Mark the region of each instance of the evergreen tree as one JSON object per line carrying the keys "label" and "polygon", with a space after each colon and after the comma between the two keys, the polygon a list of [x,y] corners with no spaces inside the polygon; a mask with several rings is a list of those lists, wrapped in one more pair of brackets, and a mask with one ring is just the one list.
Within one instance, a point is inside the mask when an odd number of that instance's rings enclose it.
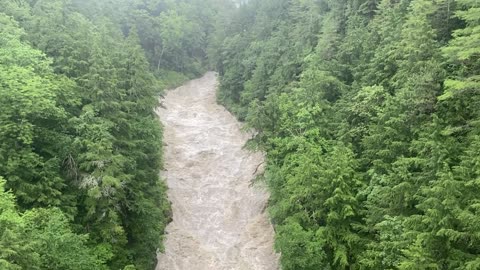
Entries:
{"label": "evergreen tree", "polygon": [[[217,51],[223,52],[220,69],[221,81],[219,100],[257,132],[254,143],[267,151],[268,163],[266,177],[272,192],[270,206],[277,233],[276,246],[282,253],[282,267],[289,269],[476,269],[478,247],[475,223],[476,191],[471,181],[475,181],[475,152],[478,133],[478,100],[477,96],[478,52],[477,46],[478,4],[473,1],[384,0],[380,1],[325,1],[307,4],[301,1],[293,1],[276,3],[252,1],[239,8],[230,28],[221,34],[226,36],[224,46]],[[315,188],[323,174],[330,171],[332,166],[322,167],[324,163],[337,164],[345,152],[353,153],[341,168],[352,172],[353,177],[345,177],[334,185],[338,191],[345,190],[341,184],[348,183],[350,189],[341,194],[356,194],[348,199],[339,201],[339,205],[355,208],[353,217],[340,216],[323,203],[330,194]],[[331,211],[340,217],[334,234],[329,234],[329,221],[315,222],[315,214]],[[329,147],[343,150],[332,155]],[[298,50],[296,41],[303,41],[302,50]],[[325,188],[331,184],[327,181],[320,186]],[[346,245],[345,238],[354,239]]]}
{"label": "evergreen tree", "polygon": [[59,206],[63,203],[70,204],[69,199],[61,196],[66,184],[61,175],[61,157],[69,143],[70,139],[59,126],[66,121],[66,114],[64,109],[58,105],[57,101],[62,92],[71,91],[72,83],[63,77],[55,76],[49,66],[50,62],[43,53],[32,48],[22,40],[25,33],[14,20],[1,13],[0,22],[1,27],[0,50],[0,79],[2,83],[0,90],[0,100],[2,111],[0,118],[0,175],[4,176],[8,182],[7,187],[13,189],[20,202],[21,206],[27,208],[33,206]]}
{"label": "evergreen tree", "polygon": [[[195,1],[140,1],[127,0],[114,3],[107,1],[1,1],[0,32],[0,100],[3,110],[0,116],[0,175],[7,179],[6,185],[18,198],[21,211],[32,209],[31,218],[43,226],[34,230],[58,230],[58,238],[43,239],[63,248],[60,242],[63,229],[71,226],[78,235],[81,242],[99,254],[98,265],[106,263],[110,269],[136,268],[149,269],[154,267],[157,249],[162,247],[162,235],[169,218],[169,206],[166,199],[166,187],[158,176],[161,166],[161,128],[154,112],[162,88],[177,84],[194,74],[201,74],[205,61],[207,41],[216,16],[214,10],[204,8],[206,3]],[[33,269],[55,268],[64,269],[103,269],[99,266],[77,265],[70,256],[79,248],[66,249],[63,253],[47,245],[45,249],[55,255],[43,261],[23,254],[16,259],[30,261]],[[159,70],[154,75],[150,70],[157,70],[158,47],[167,42],[172,46]],[[158,33],[172,28],[176,29],[179,38],[170,40]],[[160,19],[176,13],[181,18],[180,25]],[[52,223],[45,223],[44,216],[52,215]]]}

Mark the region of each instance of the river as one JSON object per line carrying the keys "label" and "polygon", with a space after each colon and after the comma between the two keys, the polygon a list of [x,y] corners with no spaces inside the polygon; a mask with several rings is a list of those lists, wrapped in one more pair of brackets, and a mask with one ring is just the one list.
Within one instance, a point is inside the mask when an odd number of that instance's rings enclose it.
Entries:
{"label": "river", "polygon": [[242,125],[223,107],[216,103],[215,92],[218,83],[216,73],[210,72],[201,78],[193,80],[174,90],[168,91],[162,102],[165,107],[157,110],[164,127],[165,159],[165,171],[161,173],[169,186],[168,196],[172,204],[173,220],[166,228],[165,252],[158,255],[158,264],[155,270],[278,270],[278,255],[273,252],[274,233],[265,210],[269,194],[259,185],[251,185],[258,167],[261,172],[263,153],[248,151],[242,148],[250,136],[240,130]]}

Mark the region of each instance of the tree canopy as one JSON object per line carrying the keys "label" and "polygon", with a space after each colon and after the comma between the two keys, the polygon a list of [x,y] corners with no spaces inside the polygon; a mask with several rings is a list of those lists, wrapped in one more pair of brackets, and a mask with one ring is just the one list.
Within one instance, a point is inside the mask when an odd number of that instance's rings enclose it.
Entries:
{"label": "tree canopy", "polygon": [[206,8],[211,1],[127,0],[122,1],[30,0],[0,0],[0,171],[1,182],[0,269],[154,269],[157,250],[161,250],[164,228],[171,218],[165,183],[158,177],[162,166],[162,128],[154,112],[162,91],[204,72],[207,64],[206,51],[216,16],[215,8]]}
{"label": "tree canopy", "polygon": [[162,166],[162,128],[154,113],[163,90],[200,75],[209,68],[217,69],[220,80],[217,99],[256,133],[247,146],[266,151],[267,162],[264,177],[270,191],[269,213],[276,230],[276,250],[281,253],[282,270],[311,269],[480,269],[480,94],[480,2],[473,0],[254,0],[247,1],[202,0],[0,0],[0,269],[153,269],[156,263],[156,251],[161,250],[164,230],[171,217],[165,183],[158,177]]}
{"label": "tree canopy", "polygon": [[465,0],[452,1],[404,0],[394,1],[346,0],[292,1],[253,0],[242,4],[227,25],[218,35],[225,37],[223,43],[214,48],[220,55],[216,63],[222,78],[218,100],[258,133],[250,145],[267,151],[268,163],[265,178],[272,194],[269,209],[276,231],[276,249],[280,252],[283,269],[479,269],[480,249],[478,211],[479,192],[478,187],[479,56],[480,2]]}

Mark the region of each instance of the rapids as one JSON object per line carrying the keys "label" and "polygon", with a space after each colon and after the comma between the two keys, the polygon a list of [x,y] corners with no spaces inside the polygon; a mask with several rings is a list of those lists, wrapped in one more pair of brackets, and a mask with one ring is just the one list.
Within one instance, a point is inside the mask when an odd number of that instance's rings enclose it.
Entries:
{"label": "rapids", "polygon": [[242,148],[250,136],[241,130],[242,125],[223,107],[217,104],[215,96],[217,81],[216,73],[210,72],[199,79],[193,80],[178,88],[168,92],[162,102],[165,108],[159,108],[157,112],[164,126],[165,170],[162,174],[169,187],[168,196],[172,203],[173,221],[166,227],[165,252],[158,255],[158,264],[155,270],[278,270],[278,255],[273,252],[274,231],[265,212],[268,195],[264,188],[251,184],[257,170],[261,171],[263,157],[262,153],[248,151]]}

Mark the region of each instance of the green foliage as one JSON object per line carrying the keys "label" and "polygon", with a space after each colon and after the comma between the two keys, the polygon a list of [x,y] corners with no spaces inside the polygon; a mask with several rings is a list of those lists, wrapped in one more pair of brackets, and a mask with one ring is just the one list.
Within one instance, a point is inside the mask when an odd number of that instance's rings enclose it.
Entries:
{"label": "green foliage", "polygon": [[4,190],[5,181],[0,177],[0,264],[3,269],[73,269],[77,270],[84,269],[107,269],[105,262],[111,255],[88,246],[88,235],[79,235],[72,232],[68,220],[59,208],[44,209],[40,208],[35,208],[22,213],[18,211],[13,194]]}
{"label": "green foliage", "polygon": [[6,180],[0,180],[0,269],[153,269],[165,226],[170,219],[165,184],[157,177],[162,165],[162,130],[154,114],[161,91],[202,73],[207,64],[216,68],[221,76],[218,100],[257,133],[252,143],[267,152],[268,164],[265,176],[271,191],[270,213],[276,228],[276,249],[282,253],[281,262],[284,269],[476,269],[480,267],[479,201],[480,83],[480,5],[475,0],[381,0],[317,0],[251,0],[236,8],[234,2],[219,0],[153,0],[94,1],[62,0],[14,1],[0,0],[0,174]]}
{"label": "green foliage", "polygon": [[0,90],[0,100],[2,111],[0,118],[0,153],[1,159],[0,172],[8,181],[7,188],[13,188],[22,206],[45,205],[58,206],[66,202],[61,199],[61,194],[65,187],[65,183],[60,174],[61,161],[57,154],[63,154],[62,146],[56,145],[55,142],[61,142],[68,143],[68,138],[58,125],[65,122],[66,114],[64,109],[58,105],[57,100],[62,91],[67,91],[73,84],[65,78],[55,76],[49,65],[50,63],[40,51],[34,49],[22,40],[24,33],[12,19],[0,13],[1,36],[0,43],[0,79],[2,83]]}
{"label": "green foliage", "polygon": [[[353,263],[352,259],[359,246],[360,239],[355,228],[358,221],[359,204],[355,195],[361,184],[354,173],[355,166],[351,152],[343,146],[332,146],[327,142],[312,143],[298,137],[289,139],[288,147],[294,151],[283,158],[284,162],[280,168],[273,168],[276,173],[268,179],[275,178],[271,184],[273,205],[271,209],[272,217],[279,228],[277,235],[278,241],[276,247],[283,254],[282,259],[288,269],[316,269],[327,266],[332,269],[345,269]],[[296,258],[300,254],[307,254],[306,257]],[[291,234],[292,230],[298,231],[299,235]],[[317,256],[314,261],[308,261],[314,259],[307,256]],[[308,233],[302,232],[303,227]],[[280,143],[277,148],[283,148]]]}
{"label": "green foliage", "polygon": [[39,254],[34,253],[34,243],[28,241],[25,234],[26,228],[25,222],[18,212],[16,208],[14,195],[10,192],[5,191],[5,180],[0,177],[0,265],[4,269],[22,269],[23,266],[31,265],[33,269],[38,268],[40,261]]}
{"label": "green foliage", "polygon": [[[0,268],[17,269],[153,269],[156,263],[156,251],[161,250],[164,230],[170,216],[165,184],[158,176],[162,166],[162,129],[154,112],[161,92],[203,72],[206,61],[207,42],[215,20],[215,10],[204,8],[211,4],[200,1],[144,1],[128,0],[115,2],[66,0],[12,1],[0,1],[0,155],[0,175],[6,179],[5,185],[18,199],[19,208],[6,204],[10,229],[5,229],[5,253],[1,254]],[[28,237],[36,241],[25,242]]]}
{"label": "green foliage", "polygon": [[257,132],[253,143],[267,151],[268,163],[266,175],[271,191],[270,211],[276,230],[276,249],[282,253],[281,261],[283,269],[477,269],[479,250],[476,203],[478,199],[476,161],[479,130],[478,41],[479,7],[476,1],[385,0],[381,1],[254,1],[240,7],[219,35],[225,41],[215,50],[221,54],[216,64],[222,78],[218,99]]}

